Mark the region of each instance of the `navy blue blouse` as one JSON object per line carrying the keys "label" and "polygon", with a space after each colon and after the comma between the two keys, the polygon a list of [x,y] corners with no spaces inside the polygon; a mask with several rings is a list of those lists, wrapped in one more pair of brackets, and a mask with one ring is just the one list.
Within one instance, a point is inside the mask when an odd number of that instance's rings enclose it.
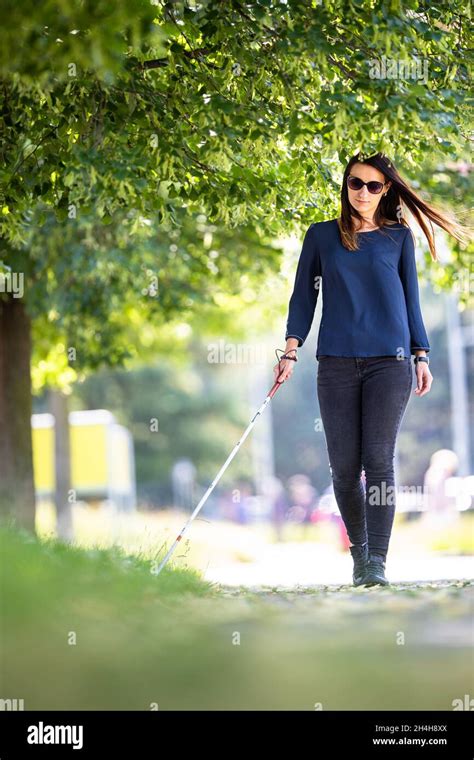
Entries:
{"label": "navy blue blouse", "polygon": [[342,245],[338,224],[336,219],[311,224],[305,235],[295,277],[294,288],[289,303],[285,340],[290,337],[298,338],[298,345],[302,346],[310,330],[320,288],[322,288],[323,307],[315,357],[326,355],[353,357],[384,356],[408,357],[418,349],[423,349],[428,353],[430,348],[420,308],[414,241],[411,229],[399,223],[385,226],[381,229],[359,233],[359,251],[350,251]]}

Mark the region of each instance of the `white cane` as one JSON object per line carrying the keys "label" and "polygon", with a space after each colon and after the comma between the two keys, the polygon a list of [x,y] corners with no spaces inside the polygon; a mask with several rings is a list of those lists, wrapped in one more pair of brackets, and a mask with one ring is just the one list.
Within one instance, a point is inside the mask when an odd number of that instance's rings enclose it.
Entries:
{"label": "white cane", "polygon": [[[277,380],[267,395],[261,406],[255,414],[244,433],[234,448],[194,510],[191,516],[179,534],[159,566],[155,574],[158,575],[169,559],[177,546],[182,539],[190,525],[201,509],[217,484],[223,474],[252,429],[257,419],[262,413],[279,388],[283,381]],[[284,357],[282,356],[278,361],[280,362]],[[282,374],[280,372],[278,377]]]}

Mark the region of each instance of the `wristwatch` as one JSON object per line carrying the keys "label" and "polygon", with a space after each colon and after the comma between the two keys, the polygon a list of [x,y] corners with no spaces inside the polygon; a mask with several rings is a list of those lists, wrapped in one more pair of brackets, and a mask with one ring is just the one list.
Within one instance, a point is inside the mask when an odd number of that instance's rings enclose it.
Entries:
{"label": "wristwatch", "polygon": [[418,362],[426,362],[428,366],[429,364],[429,357],[425,356],[415,356],[413,361],[414,361],[415,366],[416,366]]}

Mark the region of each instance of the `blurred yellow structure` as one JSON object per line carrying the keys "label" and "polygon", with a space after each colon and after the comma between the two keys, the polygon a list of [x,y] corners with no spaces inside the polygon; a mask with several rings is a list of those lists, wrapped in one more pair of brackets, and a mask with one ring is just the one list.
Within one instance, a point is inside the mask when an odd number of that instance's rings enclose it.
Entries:
{"label": "blurred yellow structure", "polygon": [[[136,489],[133,442],[130,432],[124,427],[118,424],[113,414],[106,410],[75,411],[69,414],[71,456],[71,488],[75,491],[77,500],[92,501],[110,500],[120,510],[128,511],[136,509]],[[50,413],[32,415],[33,456],[36,494],[38,499],[50,499],[54,497],[55,483],[54,431],[54,418]]]}

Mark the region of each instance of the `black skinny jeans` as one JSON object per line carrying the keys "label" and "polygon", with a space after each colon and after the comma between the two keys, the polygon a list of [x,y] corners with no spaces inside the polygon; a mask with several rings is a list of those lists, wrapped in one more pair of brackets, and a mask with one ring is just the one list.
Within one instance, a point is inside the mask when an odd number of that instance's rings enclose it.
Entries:
{"label": "black skinny jeans", "polygon": [[[319,356],[317,390],[335,496],[343,520],[351,543],[358,544],[368,541],[369,551],[386,557],[392,529],[396,505],[394,473],[394,457],[397,434],[411,394],[413,373],[410,357],[399,359],[395,356],[354,357]],[[365,471],[365,488],[361,479],[362,467]]]}

